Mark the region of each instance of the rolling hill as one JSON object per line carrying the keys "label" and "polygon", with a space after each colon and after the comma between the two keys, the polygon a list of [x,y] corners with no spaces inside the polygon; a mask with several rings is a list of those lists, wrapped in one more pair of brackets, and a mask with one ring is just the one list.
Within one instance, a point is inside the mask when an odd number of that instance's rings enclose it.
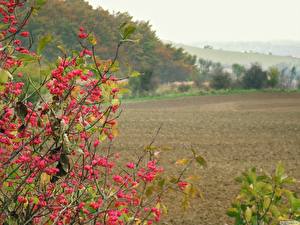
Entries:
{"label": "rolling hill", "polygon": [[300,58],[289,56],[281,56],[264,54],[260,53],[247,52],[227,51],[228,50],[209,49],[196,47],[182,44],[176,44],[172,43],[174,46],[183,48],[185,51],[198,57],[216,62],[220,62],[226,66],[230,66],[235,63],[238,63],[243,65],[248,66],[255,62],[260,63],[264,68],[268,68],[268,67],[282,64],[299,67],[300,65]]}
{"label": "rolling hill", "polygon": [[271,40],[267,41],[201,41],[190,43],[185,43],[188,45],[202,48],[202,47],[207,45],[211,46],[215,49],[220,49],[232,51],[245,52],[253,52],[267,54],[272,53],[273,55],[286,56],[291,56],[300,58],[300,41],[294,40]]}

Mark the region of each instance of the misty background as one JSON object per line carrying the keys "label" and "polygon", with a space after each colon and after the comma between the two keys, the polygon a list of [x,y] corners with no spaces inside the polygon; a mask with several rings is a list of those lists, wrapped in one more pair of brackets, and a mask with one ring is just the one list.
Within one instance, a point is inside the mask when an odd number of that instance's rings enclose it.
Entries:
{"label": "misty background", "polygon": [[95,8],[100,6],[112,13],[121,12],[127,12],[132,16],[134,20],[142,20],[149,21],[159,38],[163,40],[200,47],[210,45],[217,49],[221,49],[235,51],[250,51],[263,53],[267,54],[271,53],[277,55],[300,57],[300,30],[298,22],[300,18],[299,10],[300,4],[299,0],[230,0],[225,1],[217,0],[196,0],[176,1],[166,0],[162,1],[156,0],[149,1],[141,0],[88,0]]}

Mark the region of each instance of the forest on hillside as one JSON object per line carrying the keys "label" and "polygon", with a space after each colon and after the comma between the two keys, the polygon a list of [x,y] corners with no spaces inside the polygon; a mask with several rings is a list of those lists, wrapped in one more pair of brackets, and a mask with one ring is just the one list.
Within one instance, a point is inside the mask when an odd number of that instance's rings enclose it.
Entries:
{"label": "forest on hillside", "polygon": [[118,13],[112,14],[100,7],[96,9],[83,0],[52,0],[47,2],[38,15],[32,18],[27,28],[35,39],[32,48],[36,48],[39,39],[48,34],[54,38],[45,51],[45,56],[50,60],[55,60],[55,56],[61,51],[56,46],[64,46],[65,49],[77,49],[79,41],[76,33],[81,25],[88,30],[94,33],[99,44],[96,50],[96,54],[104,59],[113,58],[120,37],[119,30],[120,25],[125,22],[134,24],[136,28],[135,34],[131,38],[138,41],[134,44],[131,43],[123,46],[120,50],[120,59],[119,64],[121,69],[117,76],[125,76],[132,71],[138,71],[141,73],[151,73],[152,82],[162,83],[167,82],[187,80],[193,73],[197,73],[196,61],[196,57],[184,52],[182,48],[176,48],[169,44],[165,44],[161,42],[154,31],[153,31],[149,22],[141,21],[133,21],[132,17],[126,13]]}

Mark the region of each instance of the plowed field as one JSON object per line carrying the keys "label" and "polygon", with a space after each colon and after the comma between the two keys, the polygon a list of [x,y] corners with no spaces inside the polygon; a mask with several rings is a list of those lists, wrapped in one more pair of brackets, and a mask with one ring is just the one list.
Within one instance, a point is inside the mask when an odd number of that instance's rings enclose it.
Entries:
{"label": "plowed field", "polygon": [[271,172],[279,161],[283,162],[289,174],[300,180],[300,94],[246,94],[244,95],[218,96],[190,97],[167,100],[127,103],[123,105],[124,110],[119,123],[120,133],[115,145],[117,149],[133,155],[150,142],[157,128],[162,124],[162,128],[156,140],[156,145],[171,148],[167,155],[169,161],[177,159],[188,152],[191,147],[196,148],[207,161],[208,167],[204,169],[199,169],[200,183],[204,198],[194,203],[192,210],[184,213],[180,210],[179,203],[176,198],[170,200],[171,204],[169,214],[166,219],[165,224],[210,225],[216,225],[233,224],[226,216],[226,210],[230,205],[231,200],[237,195],[238,187],[234,178],[246,169],[255,166]]}

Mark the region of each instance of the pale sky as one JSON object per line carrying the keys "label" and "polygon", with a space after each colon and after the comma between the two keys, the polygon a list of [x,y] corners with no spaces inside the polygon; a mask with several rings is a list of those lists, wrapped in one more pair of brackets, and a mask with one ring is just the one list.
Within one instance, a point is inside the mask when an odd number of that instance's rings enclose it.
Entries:
{"label": "pale sky", "polygon": [[87,0],[94,6],[99,6],[112,12],[127,12],[137,20],[145,20],[150,22],[160,38],[163,39],[181,43],[190,43],[204,41],[261,41],[284,40],[300,40],[300,0],[183,0]]}

